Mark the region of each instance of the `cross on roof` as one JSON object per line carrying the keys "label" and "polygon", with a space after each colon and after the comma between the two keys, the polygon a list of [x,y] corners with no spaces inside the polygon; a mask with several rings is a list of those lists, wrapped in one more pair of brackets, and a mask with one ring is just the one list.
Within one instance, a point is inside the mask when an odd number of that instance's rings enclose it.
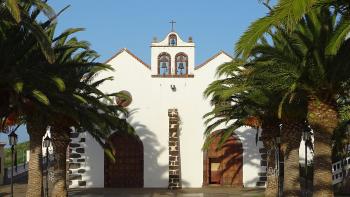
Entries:
{"label": "cross on roof", "polygon": [[173,20],[172,20],[168,23],[171,23],[172,27],[172,31],[171,29],[172,33],[174,30],[174,24],[177,23]]}

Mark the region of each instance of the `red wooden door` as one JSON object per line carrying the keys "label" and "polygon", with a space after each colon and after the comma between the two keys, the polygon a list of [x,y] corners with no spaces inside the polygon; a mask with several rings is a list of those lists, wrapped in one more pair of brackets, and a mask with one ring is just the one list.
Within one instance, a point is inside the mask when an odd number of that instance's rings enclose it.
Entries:
{"label": "red wooden door", "polygon": [[204,167],[203,172],[203,178],[204,182],[203,185],[206,186],[211,184],[215,184],[236,187],[243,187],[243,151],[242,144],[239,139],[237,135],[233,135],[218,149],[218,145],[220,141],[220,136],[217,136],[210,145],[207,151],[204,152],[203,163]]}

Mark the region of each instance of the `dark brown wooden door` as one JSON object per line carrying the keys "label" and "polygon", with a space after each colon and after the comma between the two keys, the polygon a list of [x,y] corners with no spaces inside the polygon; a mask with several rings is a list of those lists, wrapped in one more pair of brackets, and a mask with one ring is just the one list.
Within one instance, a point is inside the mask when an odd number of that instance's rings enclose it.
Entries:
{"label": "dark brown wooden door", "polygon": [[105,154],[105,187],[122,188],[143,188],[143,146],[141,140],[137,136],[133,136],[117,134],[113,134],[109,137],[109,141],[113,146],[113,153],[115,157],[115,163]]}

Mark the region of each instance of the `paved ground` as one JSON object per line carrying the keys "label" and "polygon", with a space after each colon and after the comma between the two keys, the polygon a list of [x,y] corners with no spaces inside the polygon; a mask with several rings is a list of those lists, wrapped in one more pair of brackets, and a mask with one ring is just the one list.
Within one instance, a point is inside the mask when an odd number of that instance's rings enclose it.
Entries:
{"label": "paved ground", "polygon": [[[211,187],[209,188],[187,189],[171,191],[166,189],[123,189],[109,188],[87,189],[73,189],[69,191],[69,196],[80,197],[233,197],[237,196],[256,197],[260,197],[264,196],[264,189],[237,189],[226,187]],[[24,197],[26,192],[27,186],[27,180],[25,176],[21,178],[16,180],[14,187],[14,197]],[[0,197],[10,197],[10,184],[6,185],[0,185]],[[52,184],[49,184],[49,189],[51,189]],[[44,178],[44,184],[47,179]]]}
{"label": "paved ground", "polygon": [[[15,180],[14,187],[14,195],[15,197],[20,196],[24,196],[25,192],[26,194],[27,181],[27,177],[25,176],[18,178]],[[0,197],[6,196],[10,196],[11,188],[9,184],[5,185],[0,185]]]}
{"label": "paved ground", "polygon": [[84,197],[234,197],[239,196],[256,197],[260,197],[264,196],[264,190],[260,189],[243,189],[221,188],[207,188],[191,189],[187,189],[172,191],[165,189],[111,189],[91,189],[82,191],[80,190],[71,190],[70,193],[71,196]]}
{"label": "paved ground", "polygon": [[[22,184],[16,183],[14,185],[14,195],[15,197],[19,196],[17,197],[25,196],[26,190],[26,184]],[[0,196],[3,197],[3,196],[5,197],[10,196],[10,194],[11,190],[10,185],[4,185],[0,186]]]}
{"label": "paved ground", "polygon": [[[209,188],[191,189],[187,189],[175,191],[171,191],[164,189],[109,189],[105,188],[103,189],[96,189],[74,190],[70,190],[69,196],[80,197],[237,197],[241,196],[246,197],[264,197],[264,189],[244,189],[220,188]],[[26,190],[26,184],[20,184],[16,183],[14,186],[14,197],[24,197]],[[0,197],[10,197],[10,188],[9,184],[4,186],[0,186]],[[349,197],[350,195],[334,195],[340,197]]]}
{"label": "paved ground", "polygon": [[[69,196],[80,197],[233,197],[237,196],[256,197],[263,197],[263,190],[259,189],[244,189],[220,188],[209,188],[191,189],[187,189],[172,191],[165,189],[113,189],[105,188],[103,189],[98,189],[70,190]],[[26,190],[26,184],[20,184],[16,183],[14,186],[14,197],[24,197]],[[4,186],[0,186],[0,197],[10,197],[10,188],[9,184]]]}
{"label": "paved ground", "polygon": [[[207,188],[191,189],[187,189],[172,191],[165,189],[112,189],[108,188],[92,189],[75,189],[69,191],[69,196],[80,197],[234,197],[238,196],[249,197],[264,197],[264,189],[241,189],[225,188],[219,187],[221,188]],[[26,192],[26,183],[14,183],[14,197],[24,197]],[[10,185],[2,185],[0,188],[0,197],[10,197]],[[350,195],[334,195],[340,197],[349,197]]]}

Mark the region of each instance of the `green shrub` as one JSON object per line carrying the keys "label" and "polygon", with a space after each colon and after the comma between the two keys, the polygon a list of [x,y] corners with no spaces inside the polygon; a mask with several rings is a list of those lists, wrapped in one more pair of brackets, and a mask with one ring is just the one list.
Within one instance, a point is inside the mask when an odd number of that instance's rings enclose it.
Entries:
{"label": "green shrub", "polygon": [[[29,142],[24,142],[16,145],[17,155],[17,165],[25,163],[26,159],[26,151],[29,150]],[[5,148],[5,168],[10,167],[11,165],[11,148],[9,147],[7,148]]]}

